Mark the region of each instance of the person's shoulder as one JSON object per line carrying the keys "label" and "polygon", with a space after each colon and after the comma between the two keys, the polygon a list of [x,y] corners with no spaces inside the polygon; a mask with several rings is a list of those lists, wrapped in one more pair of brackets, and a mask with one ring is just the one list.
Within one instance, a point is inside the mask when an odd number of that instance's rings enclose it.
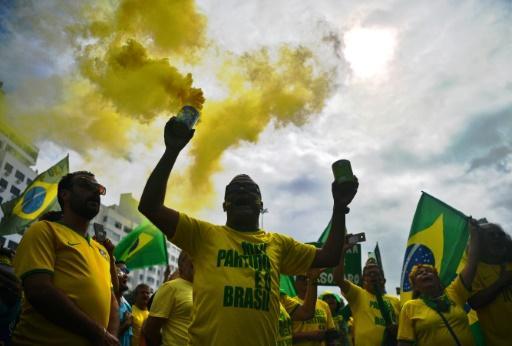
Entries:
{"label": "person's shoulder", "polygon": [[391,295],[385,294],[384,296],[385,298],[393,303],[395,303],[400,304],[400,300],[399,297],[398,297]]}
{"label": "person's shoulder", "polygon": [[405,302],[402,306],[402,310],[405,311],[415,310],[416,309],[426,307],[425,303],[420,299],[418,298],[414,299],[411,299]]}
{"label": "person's shoulder", "polygon": [[319,307],[320,306],[323,309],[330,309],[328,304],[322,300],[321,299],[317,299],[317,303]]}

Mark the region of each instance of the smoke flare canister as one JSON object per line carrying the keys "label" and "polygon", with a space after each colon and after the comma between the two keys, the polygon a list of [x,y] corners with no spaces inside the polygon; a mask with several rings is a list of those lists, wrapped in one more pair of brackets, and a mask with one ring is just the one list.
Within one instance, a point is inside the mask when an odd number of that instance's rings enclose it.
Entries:
{"label": "smoke flare canister", "polygon": [[345,159],[342,159],[337,161],[332,164],[332,169],[335,179],[338,183],[343,182],[352,181],[354,180],[354,176],[352,170],[350,161]]}
{"label": "smoke flare canister", "polygon": [[178,121],[183,123],[190,129],[192,129],[197,122],[199,118],[199,111],[194,108],[194,107],[187,105],[182,108],[177,115],[177,119]]}

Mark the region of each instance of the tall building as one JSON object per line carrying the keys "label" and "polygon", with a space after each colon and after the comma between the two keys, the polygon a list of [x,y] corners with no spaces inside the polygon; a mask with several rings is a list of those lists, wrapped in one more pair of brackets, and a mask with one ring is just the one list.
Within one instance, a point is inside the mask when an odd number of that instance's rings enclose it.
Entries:
{"label": "tall building", "polygon": [[[0,204],[8,201],[19,196],[37,175],[37,171],[30,168],[35,165],[38,157],[38,148],[32,145],[30,141],[24,138],[4,123],[0,123]],[[15,249],[21,239],[21,235],[16,234],[5,236],[0,236],[0,246]],[[1,212],[0,210],[0,216],[3,216]]]}

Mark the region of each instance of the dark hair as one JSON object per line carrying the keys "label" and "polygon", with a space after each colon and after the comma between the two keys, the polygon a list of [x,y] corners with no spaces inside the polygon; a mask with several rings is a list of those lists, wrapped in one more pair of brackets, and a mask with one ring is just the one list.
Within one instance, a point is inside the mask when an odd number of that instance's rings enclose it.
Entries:
{"label": "dark hair", "polygon": [[512,239],[510,235],[504,231],[500,224],[493,223],[480,223],[480,228],[484,231],[483,233],[485,237],[485,234],[491,231],[496,230],[503,234],[503,235],[505,239],[504,241],[507,248],[508,249],[506,253],[506,261],[512,261]]}
{"label": "dark hair", "polygon": [[363,268],[362,276],[364,277],[366,275],[366,271],[371,268],[376,267],[378,268],[380,273],[383,278],[385,278],[383,270],[378,264],[372,263],[368,263],[370,264],[366,264]]}
{"label": "dark hair", "polygon": [[138,293],[139,290],[143,288],[147,288],[150,289],[149,285],[142,283],[138,285],[137,285],[134,290],[134,299],[135,297]]}
{"label": "dark hair", "polygon": [[182,268],[182,266],[187,258],[190,258],[190,255],[186,252],[182,250],[179,255],[177,263],[178,263],[178,268]]}
{"label": "dark hair", "polygon": [[61,197],[61,194],[62,190],[70,190],[72,187],[73,183],[72,181],[75,176],[80,175],[84,175],[92,177],[94,177],[94,174],[88,171],[78,171],[70,173],[69,173],[63,177],[61,179],[58,184],[58,192],[57,199],[58,197],[58,202],[62,210],[63,210],[63,201]]}
{"label": "dark hair", "polygon": [[116,260],[115,263],[116,265],[121,264],[127,265],[125,264],[127,263],[123,260]]}

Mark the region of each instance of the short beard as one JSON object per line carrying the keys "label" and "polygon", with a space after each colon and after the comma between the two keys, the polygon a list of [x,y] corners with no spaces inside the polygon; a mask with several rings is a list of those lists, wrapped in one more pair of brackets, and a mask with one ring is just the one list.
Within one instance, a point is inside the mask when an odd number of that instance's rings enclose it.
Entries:
{"label": "short beard", "polygon": [[86,202],[84,203],[78,203],[74,200],[71,200],[70,206],[73,211],[80,216],[90,221],[91,220],[99,213],[99,208],[97,209],[93,209],[87,208]]}

